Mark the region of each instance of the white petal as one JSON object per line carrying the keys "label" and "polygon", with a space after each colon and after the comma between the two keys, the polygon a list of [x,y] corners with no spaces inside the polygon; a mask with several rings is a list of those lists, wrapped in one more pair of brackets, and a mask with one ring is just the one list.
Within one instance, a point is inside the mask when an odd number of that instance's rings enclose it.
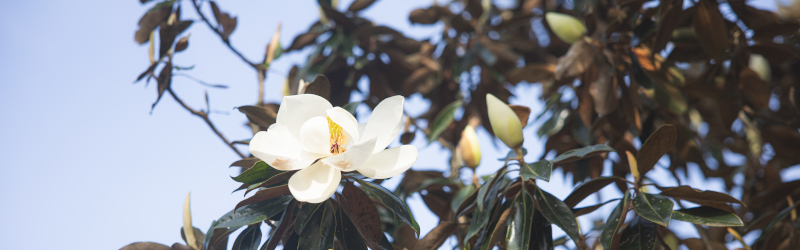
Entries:
{"label": "white petal", "polygon": [[307,150],[313,153],[325,155],[330,155],[330,137],[331,137],[327,119],[325,117],[319,116],[307,120],[300,129],[300,142],[305,150]]}
{"label": "white petal", "polygon": [[358,169],[359,172],[365,176],[376,179],[383,179],[395,176],[409,169],[416,161],[418,155],[418,151],[416,147],[411,145],[404,145],[399,147],[388,149],[372,155],[367,162]]}
{"label": "white petal", "polygon": [[403,97],[398,95],[384,99],[381,103],[379,103],[373,111],[368,123],[361,137],[363,141],[373,138],[377,138],[376,145],[373,153],[379,152],[387,147],[398,135],[402,126],[403,107],[404,99]]}
{"label": "white petal", "polygon": [[321,160],[324,163],[345,172],[355,171],[361,167],[370,157],[375,146],[376,139],[373,139],[355,144],[349,148],[343,153],[325,158]]}
{"label": "white petal", "polygon": [[274,124],[266,131],[261,131],[256,134],[250,142],[249,151],[255,156],[275,168],[281,170],[296,170],[310,165],[313,161],[301,160],[301,146],[289,133],[285,127],[279,124]]}
{"label": "white petal", "polygon": [[336,190],[341,179],[341,174],[339,170],[328,166],[319,162],[317,162],[308,167],[301,170],[294,174],[290,179],[288,183],[289,190],[296,200],[311,203],[319,203],[324,201],[331,197]]}
{"label": "white petal", "polygon": [[300,139],[300,127],[309,119],[316,116],[326,116],[326,110],[332,108],[332,105],[325,99],[319,96],[311,94],[303,94],[301,95],[287,96],[283,98],[277,115],[276,122],[285,126],[294,137],[298,140]]}
{"label": "white petal", "polygon": [[345,132],[350,135],[351,142],[359,142],[360,138],[359,135],[358,124],[356,119],[351,113],[340,107],[335,107],[326,111],[328,117],[335,123],[342,127]]}

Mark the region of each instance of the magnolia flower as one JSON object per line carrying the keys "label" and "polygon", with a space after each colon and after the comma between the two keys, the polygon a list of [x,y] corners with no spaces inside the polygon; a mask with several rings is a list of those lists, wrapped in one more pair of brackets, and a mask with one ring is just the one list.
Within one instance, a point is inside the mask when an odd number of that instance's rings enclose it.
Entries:
{"label": "magnolia flower", "polygon": [[249,149],[252,154],[277,169],[286,171],[300,170],[290,178],[288,185],[290,191],[296,200],[312,203],[319,203],[328,199],[336,190],[341,179],[341,172],[357,171],[367,177],[378,179],[385,179],[399,174],[410,168],[416,160],[418,153],[416,146],[405,145],[389,149],[385,149],[397,136],[401,128],[404,98],[400,96],[389,97],[376,106],[368,122],[359,124],[354,116],[340,107],[333,107],[326,99],[310,93],[283,97],[276,121],[267,131],[260,131],[251,139]]}
{"label": "magnolia flower", "polygon": [[515,149],[521,145],[523,141],[522,128],[522,124],[519,118],[513,110],[505,103],[493,95],[488,93],[486,97],[489,120],[495,135],[509,147]]}

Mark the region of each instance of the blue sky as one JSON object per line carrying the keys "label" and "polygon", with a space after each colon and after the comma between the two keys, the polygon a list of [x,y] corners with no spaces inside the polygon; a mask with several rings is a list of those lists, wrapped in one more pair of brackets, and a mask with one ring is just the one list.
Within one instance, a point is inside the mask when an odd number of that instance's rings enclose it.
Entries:
{"label": "blue sky", "polygon": [[[238,185],[228,177],[239,172],[226,167],[238,158],[201,121],[184,110],[166,95],[151,114],[150,106],[156,97],[155,84],[133,83],[133,79],[149,65],[146,47],[137,45],[133,39],[138,19],[149,8],[134,0],[116,1],[83,1],[0,1],[0,77],[0,115],[4,122],[0,134],[0,218],[5,226],[0,229],[0,239],[8,249],[44,249],[55,245],[70,249],[117,249],[134,241],[154,241],[169,245],[180,241],[181,211],[186,193],[191,191],[194,226],[206,230],[212,221],[228,211],[243,198],[240,193],[230,194]],[[174,63],[181,66],[196,66],[189,74],[208,82],[227,84],[229,89],[210,89],[181,77],[174,77],[173,88],[190,106],[202,108],[204,91],[209,93],[214,123],[232,140],[248,139],[253,135],[242,125],[247,119],[235,107],[255,103],[257,86],[254,72],[231,53],[204,24],[197,22],[190,28],[190,48],[176,56]],[[238,27],[231,37],[232,44],[251,59],[262,58],[266,45],[280,21],[283,25],[282,44],[289,45],[294,36],[306,30],[318,17],[315,0],[297,1],[219,1],[221,8],[238,17]],[[429,0],[379,1],[361,14],[377,23],[396,28],[420,40],[437,35],[438,26],[415,26],[408,23],[407,14],[413,9],[431,5]],[[289,54],[276,61],[268,75],[266,100],[280,102],[282,84],[290,66],[305,61],[307,50]],[[421,150],[420,157],[413,169],[444,169],[449,155],[437,145],[426,146],[419,135],[415,143]],[[484,155],[479,174],[491,174],[500,164],[492,160],[506,153],[504,146],[494,146],[484,129],[478,129]],[[422,205],[419,196],[413,196],[409,202],[425,235],[439,220]],[[541,156],[540,142],[533,136],[541,123],[536,121],[525,129],[529,162]],[[542,183],[543,187],[561,198],[567,197],[569,190],[560,171],[555,171],[552,183]],[[406,109],[412,114],[424,112],[425,104],[420,98],[409,98]],[[542,108],[535,97],[511,102],[531,106],[536,114]],[[524,85],[516,90],[537,97],[539,88],[534,85]],[[722,184],[711,182],[698,188],[721,191]],[[604,198],[617,197],[619,192],[611,188],[604,190]],[[184,19],[195,19],[193,11],[184,9]],[[393,189],[399,179],[395,178],[384,184]],[[346,8],[351,1],[342,1],[339,8]],[[590,220],[582,219],[581,224],[590,225]],[[588,217],[602,217],[599,213]]]}

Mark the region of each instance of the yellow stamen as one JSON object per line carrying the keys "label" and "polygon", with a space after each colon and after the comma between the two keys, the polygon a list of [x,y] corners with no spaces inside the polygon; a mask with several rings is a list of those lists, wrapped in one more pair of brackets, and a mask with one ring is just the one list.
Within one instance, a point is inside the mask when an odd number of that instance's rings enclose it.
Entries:
{"label": "yellow stamen", "polygon": [[344,135],[343,128],[334,122],[329,118],[327,118],[330,134],[331,135],[330,140],[330,152],[333,154],[337,154],[345,152],[346,150],[344,146],[349,142],[348,138]]}

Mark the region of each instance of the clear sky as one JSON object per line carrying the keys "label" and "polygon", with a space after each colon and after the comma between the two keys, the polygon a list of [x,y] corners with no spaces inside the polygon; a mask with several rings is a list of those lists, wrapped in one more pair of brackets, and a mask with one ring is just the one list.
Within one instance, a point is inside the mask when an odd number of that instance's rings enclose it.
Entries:
{"label": "clear sky", "polygon": [[[135,0],[113,1],[51,1],[0,1],[0,119],[4,120],[0,134],[0,198],[0,241],[6,249],[43,249],[57,246],[61,249],[117,249],[134,241],[154,241],[169,245],[180,241],[181,213],[185,194],[192,191],[193,224],[205,232],[212,221],[228,211],[243,198],[241,192],[230,194],[239,185],[228,177],[238,174],[238,169],[226,167],[238,158],[201,121],[184,110],[166,95],[151,114],[150,106],[156,97],[156,85],[132,82],[149,65],[146,47],[137,45],[132,38],[139,18],[152,5],[142,6]],[[256,102],[256,81],[254,72],[233,55],[204,24],[197,22],[190,28],[190,47],[175,57],[175,65],[196,67],[189,74],[208,82],[227,84],[230,89],[209,89],[180,76],[173,79],[173,89],[193,107],[204,107],[203,92],[208,91],[212,109],[218,112],[211,117],[227,137],[233,140],[249,139],[252,135],[242,124],[247,120],[235,107]],[[220,8],[238,17],[238,27],[231,37],[232,43],[249,58],[262,58],[266,45],[280,21],[283,25],[282,44],[289,46],[294,36],[306,30],[318,17],[315,0],[297,1],[219,1]],[[413,9],[431,5],[429,0],[379,1],[361,14],[379,24],[396,28],[415,38],[422,39],[437,35],[438,26],[415,26],[408,22],[407,15]],[[280,102],[282,84],[291,65],[303,62],[309,50],[288,54],[275,62],[267,81],[267,101]],[[426,146],[420,136],[414,143],[422,151],[414,169],[444,169],[449,155],[437,145]],[[502,146],[494,146],[484,129],[478,130],[484,154],[479,174],[490,174],[500,165],[494,160],[508,151]],[[423,205],[418,195],[408,200],[424,234],[439,222]],[[534,122],[525,129],[528,162],[538,158],[543,151],[534,133],[542,122]],[[570,191],[560,171],[555,171],[551,183],[542,183],[543,188],[563,199]],[[406,109],[414,115],[426,110],[421,98],[409,98]],[[529,105],[537,114],[542,109],[536,98],[512,99],[515,104]],[[539,88],[534,85],[523,85],[516,92],[538,97]],[[721,183],[706,183],[701,189],[721,190]],[[615,188],[604,190],[605,198],[619,195]],[[184,19],[195,19],[193,10],[184,9]],[[399,178],[394,178],[384,184],[393,190]],[[351,1],[342,1],[339,8],[346,8]],[[581,219],[585,230],[591,220]],[[597,213],[586,218],[605,217]]]}

